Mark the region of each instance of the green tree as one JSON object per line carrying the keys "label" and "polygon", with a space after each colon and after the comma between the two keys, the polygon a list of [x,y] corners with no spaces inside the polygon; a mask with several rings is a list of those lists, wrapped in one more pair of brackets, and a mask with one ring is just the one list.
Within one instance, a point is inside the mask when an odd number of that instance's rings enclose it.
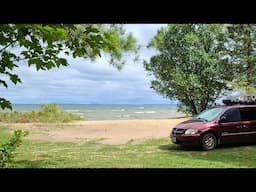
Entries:
{"label": "green tree", "polygon": [[256,51],[255,53],[256,47],[256,24],[236,24],[234,25],[228,25],[227,30],[228,28],[228,35],[229,39],[228,44],[228,54],[231,56],[229,61],[233,67],[234,73],[234,78],[232,82],[229,82],[233,87],[243,91],[246,93],[256,93]]}
{"label": "green tree", "polygon": [[208,105],[211,105],[227,87],[225,80],[229,80],[232,78],[227,61],[225,49],[225,29],[223,25],[211,24],[171,24],[166,27],[160,29],[150,43],[149,46],[155,48],[158,53],[151,58],[149,62],[144,62],[145,69],[155,78],[151,83],[151,86],[155,91],[164,96],[171,99],[179,99],[179,110],[192,114],[196,114],[206,109]]}
{"label": "green tree", "polygon": [[[46,25],[38,24],[0,24],[0,86],[8,87],[7,81],[8,77],[13,84],[21,83],[21,80],[18,75],[13,73],[14,69],[21,66],[20,61],[23,61],[30,66],[35,65],[37,70],[48,70],[55,67],[66,66],[68,65],[65,55],[71,55],[74,57],[80,57],[92,59],[99,57],[104,53],[110,56],[109,63],[120,69],[121,69],[125,62],[123,55],[124,52],[136,52],[139,48],[132,34],[127,34],[122,25],[84,24],[75,25],[67,24]],[[11,103],[4,98],[0,98],[0,106],[2,109],[7,108],[11,108]]]}

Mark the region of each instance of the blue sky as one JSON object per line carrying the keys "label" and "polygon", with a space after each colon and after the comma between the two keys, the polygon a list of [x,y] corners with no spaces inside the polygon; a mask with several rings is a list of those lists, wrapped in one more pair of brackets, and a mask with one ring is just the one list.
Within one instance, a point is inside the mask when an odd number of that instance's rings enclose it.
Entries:
{"label": "blue sky", "polygon": [[[33,104],[42,103],[54,103],[91,104],[163,104],[170,103],[170,100],[166,99],[159,95],[152,89],[150,87],[150,79],[143,67],[142,62],[136,63],[129,61],[121,71],[120,71],[109,65],[104,57],[100,58],[93,62],[83,59],[74,59],[70,57],[68,59],[69,66],[57,69],[53,69],[49,71],[36,71],[34,67],[28,67],[24,63],[20,63],[19,69],[15,71],[22,78],[22,84],[15,85],[9,84],[10,85],[8,89],[1,88],[1,97],[5,97],[15,104],[20,104],[29,103]],[[164,25],[162,24],[129,24],[124,26],[128,32],[132,32],[142,46],[146,46],[150,40],[156,33],[158,28]],[[141,59],[149,60],[150,57],[155,54],[155,50],[150,50],[143,48],[140,52]]]}

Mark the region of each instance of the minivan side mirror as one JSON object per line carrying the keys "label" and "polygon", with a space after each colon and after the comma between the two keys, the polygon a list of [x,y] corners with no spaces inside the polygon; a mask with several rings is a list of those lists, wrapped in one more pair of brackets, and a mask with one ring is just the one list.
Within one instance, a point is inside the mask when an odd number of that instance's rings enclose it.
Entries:
{"label": "minivan side mirror", "polygon": [[221,123],[225,121],[226,120],[226,116],[221,116],[219,120],[219,123]]}

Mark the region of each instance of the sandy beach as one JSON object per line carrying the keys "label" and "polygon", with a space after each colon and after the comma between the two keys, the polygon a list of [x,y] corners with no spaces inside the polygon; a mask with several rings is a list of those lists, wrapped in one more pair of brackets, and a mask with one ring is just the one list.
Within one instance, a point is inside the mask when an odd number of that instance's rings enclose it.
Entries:
{"label": "sandy beach", "polygon": [[98,142],[104,144],[109,144],[113,145],[124,144],[131,141],[138,143],[150,138],[169,138],[169,135],[172,128],[177,124],[190,118],[179,118],[175,119],[139,120],[115,120],[93,121],[80,121],[69,123],[60,123],[56,124],[44,123],[25,123],[7,124],[12,130],[17,129],[21,129],[29,131],[28,139],[44,141],[61,142],[81,142],[90,140],[94,139]]}

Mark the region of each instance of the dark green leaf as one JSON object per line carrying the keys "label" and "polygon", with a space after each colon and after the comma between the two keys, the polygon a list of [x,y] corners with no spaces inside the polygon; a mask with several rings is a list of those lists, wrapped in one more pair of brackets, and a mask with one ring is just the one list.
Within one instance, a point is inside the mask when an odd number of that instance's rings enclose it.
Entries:
{"label": "dark green leaf", "polygon": [[17,82],[21,83],[21,80],[17,75],[13,74],[8,75],[10,76],[10,80],[15,84],[17,84]]}
{"label": "dark green leaf", "polygon": [[6,107],[7,108],[11,110],[12,110],[12,106],[10,102],[10,101],[7,100],[3,98],[0,98],[0,106],[3,111]]}
{"label": "dark green leaf", "polygon": [[5,85],[3,86],[7,88],[8,86],[6,82],[2,80],[0,80],[0,84],[1,84]]}

